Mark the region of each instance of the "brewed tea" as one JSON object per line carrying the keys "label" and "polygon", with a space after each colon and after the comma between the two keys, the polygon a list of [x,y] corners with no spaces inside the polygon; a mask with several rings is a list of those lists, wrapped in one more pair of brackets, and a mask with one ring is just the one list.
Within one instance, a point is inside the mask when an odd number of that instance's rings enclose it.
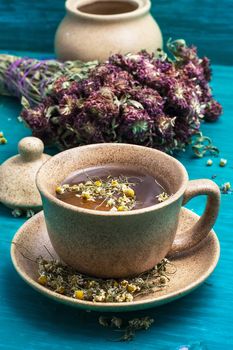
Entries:
{"label": "brewed tea", "polygon": [[150,174],[141,171],[134,167],[127,167],[119,165],[105,165],[79,170],[71,174],[65,179],[61,185],[56,188],[57,197],[61,200],[72,205],[88,209],[106,211],[126,211],[148,207],[164,201],[169,197],[168,191]]}

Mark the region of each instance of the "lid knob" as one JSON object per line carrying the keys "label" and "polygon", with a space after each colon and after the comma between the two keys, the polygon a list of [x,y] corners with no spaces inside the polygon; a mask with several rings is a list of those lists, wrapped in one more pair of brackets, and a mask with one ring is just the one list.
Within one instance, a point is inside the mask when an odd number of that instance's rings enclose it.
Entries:
{"label": "lid knob", "polygon": [[26,161],[30,161],[38,159],[42,156],[44,150],[44,146],[43,142],[39,139],[35,137],[24,137],[18,144],[18,150],[21,157]]}

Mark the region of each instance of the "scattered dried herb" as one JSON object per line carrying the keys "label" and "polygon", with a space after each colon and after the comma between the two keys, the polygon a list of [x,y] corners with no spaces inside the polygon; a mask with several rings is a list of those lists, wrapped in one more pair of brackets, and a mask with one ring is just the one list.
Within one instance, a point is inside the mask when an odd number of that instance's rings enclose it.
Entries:
{"label": "scattered dried herb", "polygon": [[164,202],[165,201],[170,197],[166,192],[163,192],[157,196],[159,202]]}
{"label": "scattered dried herb", "polygon": [[123,335],[118,339],[115,341],[131,341],[135,338],[136,331],[149,329],[154,322],[154,319],[149,317],[135,318],[131,320],[125,321],[123,319],[115,317],[111,318],[100,316],[99,319],[99,324],[104,327],[112,327],[123,332]]}
{"label": "scattered dried herb", "polygon": [[30,218],[35,215],[35,214],[34,210],[30,209],[25,210],[18,208],[15,209],[11,212],[12,216],[16,217],[14,218],[20,217],[24,215],[27,217],[25,218]]}
{"label": "scattered dried herb", "polygon": [[161,290],[167,286],[170,280],[170,276],[175,274],[176,270],[175,266],[165,258],[156,266],[152,269],[136,277],[127,279],[100,279],[86,276],[82,274],[54,259],[50,261],[40,257],[36,261],[38,265],[38,271],[39,275],[38,279],[38,283],[58,293],[80,300],[84,300],[96,302],[114,302],[118,303],[125,302],[130,302],[138,298],[136,297]]}
{"label": "scattered dried herb", "polygon": [[227,182],[225,183],[220,186],[220,190],[222,194],[229,194],[233,192],[233,188],[232,190],[230,182]]}
{"label": "scattered dried herb", "polygon": [[1,130],[0,135],[0,144],[2,144],[2,145],[7,143],[7,140],[4,136],[4,134]]}
{"label": "scattered dried herb", "polygon": [[221,167],[225,167],[227,164],[227,160],[222,158],[221,160],[220,158],[219,166]]}
{"label": "scattered dried herb", "polygon": [[212,166],[213,165],[213,161],[210,159],[208,159],[206,163],[207,166]]}
{"label": "scattered dried herb", "polygon": [[211,139],[210,138],[203,135],[202,132],[198,132],[194,137],[192,141],[192,149],[194,153],[198,158],[202,158],[206,153],[210,153],[211,155],[218,156],[219,154],[219,149],[215,146],[213,144]]}

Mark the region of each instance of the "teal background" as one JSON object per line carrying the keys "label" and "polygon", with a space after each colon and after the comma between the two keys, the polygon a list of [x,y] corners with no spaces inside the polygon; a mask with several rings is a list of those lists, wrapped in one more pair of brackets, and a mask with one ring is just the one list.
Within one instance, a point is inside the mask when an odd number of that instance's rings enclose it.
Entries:
{"label": "teal background", "polygon": [[[13,268],[10,258],[10,243],[16,231],[25,220],[13,218],[8,209],[0,204],[0,350],[7,350],[41,350],[104,350],[125,350],[166,350],[181,349],[183,345],[192,350],[233,350],[233,275],[232,271],[233,263],[233,214],[232,205],[233,195],[222,195],[221,211],[215,229],[221,243],[221,256],[218,266],[207,282],[191,294],[170,304],[143,312],[137,312],[121,315],[125,318],[130,318],[149,315],[156,321],[149,331],[138,333],[134,341],[130,343],[120,343],[112,341],[119,335],[110,330],[102,328],[98,325],[98,313],[88,313],[57,304],[38,294],[23,282]],[[233,156],[232,147],[233,113],[232,85],[233,77],[232,32],[233,20],[232,1],[190,0],[170,1],[153,1],[153,12],[161,27],[165,37],[182,37],[198,46],[201,53],[208,55],[214,63],[212,85],[216,97],[223,105],[224,113],[220,120],[213,124],[203,124],[202,129],[205,134],[211,137],[215,145],[220,148],[221,157],[228,159],[228,164],[224,169],[218,166],[219,158],[214,159],[213,167],[205,167],[206,159],[193,159],[189,149],[178,157],[188,170],[190,178],[209,178],[213,175],[217,175],[215,180],[218,185],[229,181],[233,184]],[[64,13],[62,1],[0,0],[0,50],[14,51],[16,55],[25,50],[24,54],[36,57],[44,57],[52,50],[54,31]],[[19,102],[11,98],[0,97],[0,128],[8,139],[8,144],[0,147],[0,163],[17,153],[17,143],[23,136],[30,135],[30,131],[17,121],[20,110]],[[206,198],[200,197],[191,201],[188,207],[201,215]],[[54,153],[53,149],[46,152]]]}
{"label": "teal background", "polygon": [[[229,64],[233,64],[233,0],[226,0],[152,0],[152,13],[158,22],[162,30],[165,41],[170,37],[175,38],[183,38],[190,44],[192,43],[198,46],[201,55],[208,55],[214,63],[231,65]],[[52,52],[54,35],[55,31],[65,12],[64,7],[64,0],[0,0],[0,49],[11,50],[19,50],[23,51],[27,50],[41,52]]]}

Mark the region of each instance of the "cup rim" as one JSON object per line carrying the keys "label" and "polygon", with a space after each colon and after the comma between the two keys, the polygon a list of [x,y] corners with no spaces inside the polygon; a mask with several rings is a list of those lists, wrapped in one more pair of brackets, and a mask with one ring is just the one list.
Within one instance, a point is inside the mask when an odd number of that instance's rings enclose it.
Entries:
{"label": "cup rim", "polygon": [[[108,15],[93,14],[80,11],[79,9],[82,5],[86,5],[97,1],[95,0],[66,0],[65,6],[68,13],[72,15],[78,16],[84,19],[97,20],[104,20],[106,21],[111,20],[128,19],[137,17],[149,12],[151,7],[151,3],[150,0],[128,0],[129,2],[138,4],[138,7],[134,10],[129,12],[116,14]],[[126,0],[115,0],[120,2],[124,2]],[[107,2],[110,0],[100,0],[103,2]]]}
{"label": "cup rim", "polygon": [[[132,144],[120,143],[102,143],[98,144],[94,144],[81,146],[70,149],[57,154],[46,161],[42,165],[38,171],[36,175],[36,184],[40,194],[50,201],[59,206],[70,210],[74,212],[80,213],[88,215],[101,216],[109,217],[130,216],[151,212],[158,209],[158,210],[168,206],[178,200],[184,193],[186,189],[187,185],[189,179],[187,171],[183,164],[173,157],[163,152],[156,149],[149,148],[142,146]],[[47,164],[47,163],[64,155],[74,151],[77,149],[92,149],[98,147],[103,148],[107,146],[116,147],[124,147],[128,146],[140,149],[145,148],[155,152],[160,153],[164,157],[168,159],[172,159],[183,172],[183,177],[182,182],[178,190],[173,194],[164,202],[155,204],[144,208],[136,209],[130,211],[116,212],[95,210],[78,207],[67,203],[62,201],[55,196],[48,192],[43,185],[43,183],[40,178],[44,168]]]}

